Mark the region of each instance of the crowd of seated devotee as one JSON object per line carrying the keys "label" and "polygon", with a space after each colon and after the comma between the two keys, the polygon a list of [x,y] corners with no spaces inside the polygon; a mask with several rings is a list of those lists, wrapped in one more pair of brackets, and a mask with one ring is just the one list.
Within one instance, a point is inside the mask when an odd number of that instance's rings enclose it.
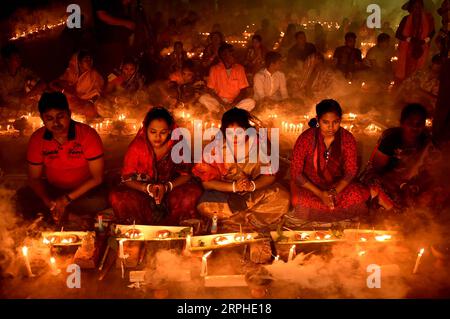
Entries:
{"label": "crowd of seated devotee", "polygon": [[419,104],[408,104],[401,113],[400,126],[384,131],[362,173],[358,175],[359,169],[356,139],[352,133],[341,126],[343,111],[338,101],[326,99],[316,105],[316,117],[309,122],[310,128],[301,133],[293,148],[290,170],[290,190],[280,183],[277,169],[273,170],[264,156],[259,155],[255,162],[252,154],[261,148],[260,132],[255,129],[254,119],[249,111],[234,106],[222,114],[220,131],[199,162],[180,161],[174,158],[174,147],[179,141],[171,138],[177,123],[170,111],[163,107],[152,107],[145,116],[142,127],[130,144],[124,158],[120,182],[114,185],[104,185],[104,149],[99,134],[89,125],[73,121],[67,97],[62,92],[44,92],[40,98],[39,109],[44,126],[33,133],[29,141],[27,154],[29,185],[17,191],[17,210],[25,217],[33,218],[40,212],[48,222],[61,223],[80,220],[79,214],[95,214],[108,207],[112,207],[115,222],[129,224],[134,223],[154,225],[180,225],[184,220],[217,218],[225,230],[235,230],[241,228],[259,230],[274,228],[287,217],[292,225],[304,225],[310,222],[337,222],[347,220],[366,220],[371,207],[388,212],[398,212],[409,207],[436,208],[446,200],[446,195],[432,171],[441,151],[434,145],[425,124],[428,115],[425,107]]}
{"label": "crowd of seated devotee", "polygon": [[[364,56],[358,45],[359,36],[369,38],[370,32],[364,29],[357,34],[344,22],[339,31],[341,45],[328,58],[323,54],[331,47],[322,27],[316,24],[313,43],[309,42],[305,30],[293,23],[288,23],[287,32],[276,50],[273,44],[279,40],[279,30],[266,19],[250,39],[248,46],[241,55],[238,47],[227,42],[218,24],[214,26],[198,60],[188,57],[185,43],[193,41],[198,16],[193,12],[181,19],[171,18],[164,29],[154,22],[152,40],[136,55],[126,55],[131,48],[123,39],[136,28],[135,23],[116,6],[113,11],[100,0],[95,7],[98,34],[103,39],[92,51],[81,48],[71,56],[64,74],[46,85],[34,74],[21,66],[20,52],[10,45],[1,51],[5,66],[0,75],[0,110],[15,108],[18,103],[33,96],[44,125],[31,136],[27,152],[29,187],[18,191],[18,211],[28,218],[42,212],[48,220],[57,223],[76,218],[81,213],[93,214],[112,206],[116,222],[168,225],[179,225],[183,220],[199,218],[210,219],[215,216],[227,227],[245,226],[256,229],[272,227],[288,216],[291,222],[301,224],[308,221],[329,222],[366,217],[371,207],[395,212],[418,202],[423,207],[443,201],[432,191],[440,187],[427,171],[431,166],[429,158],[439,152],[433,144],[425,124],[432,115],[439,85],[439,73],[442,60],[438,54],[434,56],[428,68],[427,63],[434,30],[421,0],[411,0],[405,8],[410,13],[403,20],[395,37],[400,41],[398,63],[392,65],[393,37],[387,25],[377,36],[377,44]],[[189,103],[200,112],[221,120],[220,129],[224,137],[227,129],[248,129],[254,126],[253,110],[269,109],[273,103],[286,102],[293,103],[306,97],[316,101],[316,116],[310,123],[310,128],[301,133],[293,147],[290,171],[290,189],[279,183],[277,172],[261,174],[261,163],[249,161],[250,140],[230,141],[226,137],[220,146],[209,149],[202,162],[193,164],[175,162],[171,155],[174,144],[171,135],[177,124],[173,115],[176,108]],[[362,80],[370,78],[386,84],[396,79],[398,104],[404,106],[399,127],[386,129],[377,145],[367,167],[359,167],[356,140],[352,133],[340,125],[344,112],[352,112],[332,98],[340,84],[358,78]],[[82,114],[89,123],[124,113],[133,114],[144,123],[126,152],[119,185],[104,185],[104,152],[100,135],[88,125],[74,121],[71,115]],[[232,163],[218,163],[211,160],[230,151],[229,144],[247,149]],[[421,25],[417,25],[416,16],[422,17]]]}
{"label": "crowd of seated devotee", "polygon": [[[251,111],[266,101],[260,97],[262,76],[261,71],[266,70],[265,87],[281,85],[283,99],[289,97],[298,101],[311,100],[313,104],[330,95],[341,83],[355,81],[365,82],[366,87],[374,87],[380,92],[393,83],[398,89],[398,107],[406,103],[423,103],[431,113],[434,108],[439,81],[438,74],[442,59],[431,45],[434,33],[433,17],[425,9],[422,0],[411,0],[402,8],[409,13],[404,17],[396,33],[385,23],[381,29],[369,29],[358,21],[346,19],[335,33],[326,30],[317,22],[311,32],[300,23],[287,23],[287,30],[281,30],[268,19],[263,19],[260,26],[247,41],[247,48],[230,44],[220,24],[214,24],[206,39],[199,35],[200,22],[205,24],[195,12],[190,11],[184,16],[170,17],[165,27],[160,11],[151,22],[151,33],[131,44],[127,40],[130,34],[136,31],[136,20],[129,12],[130,1],[124,1],[121,5],[108,5],[102,0],[95,0],[93,5],[94,15],[94,39],[79,47],[67,61],[67,68],[59,78],[49,82],[46,89],[64,92],[68,98],[71,112],[85,116],[88,121],[97,121],[122,113],[132,104],[136,114],[144,115],[149,105],[165,105],[174,108],[178,106],[180,91],[173,88],[173,78],[188,68],[197,84],[195,98],[190,98],[188,103],[205,112],[215,115],[234,106]],[[23,108],[22,113],[29,113],[22,102],[33,97],[35,104],[47,84],[21,65],[21,53],[12,45],[7,45],[2,51],[0,94],[0,117],[9,111]],[[273,51],[281,54],[280,65],[273,67],[273,75],[269,72],[266,56],[273,60]],[[370,42],[376,42],[375,46],[362,50]],[[281,78],[282,73],[286,80],[286,93]],[[114,0],[115,4],[120,4],[123,0]],[[398,51],[393,47],[398,40]],[[280,31],[285,31],[284,36],[280,38]],[[129,95],[139,95],[135,99]]]}

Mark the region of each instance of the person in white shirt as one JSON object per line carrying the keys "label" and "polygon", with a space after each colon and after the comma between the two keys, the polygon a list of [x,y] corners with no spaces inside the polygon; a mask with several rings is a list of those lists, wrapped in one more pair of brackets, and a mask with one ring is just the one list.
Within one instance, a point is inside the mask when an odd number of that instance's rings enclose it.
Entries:
{"label": "person in white shirt", "polygon": [[280,101],[288,98],[288,94],[286,86],[286,79],[284,73],[281,72],[282,66],[281,54],[272,51],[267,53],[265,59],[265,67],[255,74],[254,79],[254,98],[257,102],[270,101]]}

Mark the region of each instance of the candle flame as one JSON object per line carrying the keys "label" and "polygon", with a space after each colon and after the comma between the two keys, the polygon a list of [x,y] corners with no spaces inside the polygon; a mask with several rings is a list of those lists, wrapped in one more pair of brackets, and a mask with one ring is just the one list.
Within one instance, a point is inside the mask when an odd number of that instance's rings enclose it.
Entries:
{"label": "candle flame", "polygon": [[378,241],[383,241],[391,239],[393,237],[390,235],[378,235],[380,236],[375,236],[375,240]]}
{"label": "candle flame", "polygon": [[55,265],[56,261],[54,257],[51,257],[50,259],[50,263],[54,265]]}
{"label": "candle flame", "polygon": [[360,241],[365,242],[367,241],[367,239],[363,237],[362,238],[361,236]]}
{"label": "candle flame", "polygon": [[204,260],[205,260],[211,255],[212,251],[208,251],[210,252],[204,254],[202,258]]}
{"label": "candle flame", "polygon": [[28,247],[24,246],[22,248],[22,252],[23,256],[27,257],[28,253]]}
{"label": "candle flame", "polygon": [[424,254],[425,249],[423,248],[421,249],[420,250],[418,254],[419,258],[420,257]]}

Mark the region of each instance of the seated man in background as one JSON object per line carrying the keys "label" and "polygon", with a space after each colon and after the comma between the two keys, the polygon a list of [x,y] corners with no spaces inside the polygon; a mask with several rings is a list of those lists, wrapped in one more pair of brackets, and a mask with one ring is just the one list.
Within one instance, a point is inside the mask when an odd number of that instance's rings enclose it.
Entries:
{"label": "seated man in background", "polygon": [[29,186],[18,190],[17,197],[17,210],[26,218],[33,218],[39,213],[43,213],[47,220],[52,220],[60,226],[68,216],[70,222],[79,221],[80,214],[93,214],[107,208],[107,197],[106,193],[101,185],[103,181],[104,167],[103,148],[101,139],[97,132],[87,125],[71,120],[71,114],[65,95],[59,92],[43,93],[39,103],[39,111],[45,126],[33,133],[29,141],[27,154]]}
{"label": "seated man in background", "polygon": [[391,60],[395,52],[394,51],[390,44],[390,36],[382,32],[377,38],[377,44],[373,47],[369,49],[365,58],[364,62],[371,70],[379,72],[388,73],[392,73]]}
{"label": "seated man in background", "polygon": [[394,50],[390,43],[390,36],[382,32],[377,38],[377,45],[369,49],[365,58],[364,61],[365,66],[368,67],[369,77],[373,79],[378,82],[385,84],[390,82],[393,76],[393,72],[391,59],[395,54]]}
{"label": "seated man in background", "polygon": [[361,69],[362,59],[362,51],[356,48],[356,41],[357,37],[355,33],[349,31],[345,36],[345,45],[337,48],[336,49],[333,56],[335,65],[337,69],[344,73],[347,79],[352,79],[354,73]]}
{"label": "seated man in background", "polygon": [[22,60],[19,51],[15,46],[10,45],[2,48],[2,58],[5,62],[5,66],[0,71],[0,118],[3,112],[8,113],[4,116],[17,117],[31,112],[31,106],[35,103],[34,99],[40,95],[45,88],[46,84],[40,80],[32,71],[22,66]]}
{"label": "seated man in background", "polygon": [[306,34],[302,31],[298,31],[295,35],[296,42],[294,46],[289,49],[288,56],[288,63],[290,66],[294,66],[300,61],[305,61],[309,56],[317,52],[315,45],[311,43],[307,42]]}
{"label": "seated man in background", "polygon": [[220,62],[217,64],[211,67],[207,83],[209,94],[205,94],[200,97],[199,102],[211,112],[217,113],[235,107],[244,109],[250,112],[255,106],[255,102],[253,99],[247,98],[245,89],[249,86],[246,76],[245,70],[242,65],[235,63],[235,59],[233,55],[233,46],[229,44],[224,44],[220,47],[219,52]]}
{"label": "seated man in background", "polygon": [[181,70],[174,72],[169,75],[169,82],[168,86],[170,94],[172,99],[176,99],[176,103],[191,103],[195,102],[204,88],[204,82],[199,80],[197,75],[195,71],[195,67],[192,61],[188,60],[183,63]]}
{"label": "seated man in background", "polygon": [[256,102],[273,101],[280,101],[288,98],[288,94],[286,86],[286,79],[284,73],[281,72],[282,66],[281,54],[272,51],[267,53],[265,59],[265,68],[259,71],[254,77],[254,98]]}

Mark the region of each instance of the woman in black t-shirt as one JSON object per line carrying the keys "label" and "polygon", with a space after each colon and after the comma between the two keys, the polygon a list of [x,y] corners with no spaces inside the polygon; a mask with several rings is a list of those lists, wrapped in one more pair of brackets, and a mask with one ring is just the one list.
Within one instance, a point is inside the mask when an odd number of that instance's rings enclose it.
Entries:
{"label": "woman in black t-shirt", "polygon": [[426,128],[427,111],[421,104],[409,104],[402,110],[400,122],[400,127],[390,128],[384,131],[376,147],[362,176],[362,181],[371,187],[371,192],[372,198],[377,198],[380,205],[388,210],[395,208],[401,208],[417,204],[418,199],[430,186],[431,180],[426,168],[429,167],[431,156],[435,152],[430,135]]}

